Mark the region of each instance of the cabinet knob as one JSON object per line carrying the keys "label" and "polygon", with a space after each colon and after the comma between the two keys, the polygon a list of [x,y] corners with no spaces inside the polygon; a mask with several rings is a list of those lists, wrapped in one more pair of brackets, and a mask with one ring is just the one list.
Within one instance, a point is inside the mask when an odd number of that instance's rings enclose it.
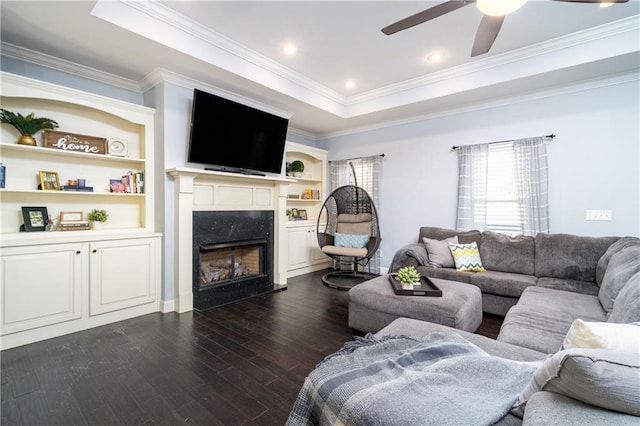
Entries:
{"label": "cabinet knob", "polygon": [[97,249],[93,249],[92,252],[93,253],[97,253]]}
{"label": "cabinet knob", "polygon": [[81,254],[81,252],[82,251],[78,250],[77,249],[76,254]]}

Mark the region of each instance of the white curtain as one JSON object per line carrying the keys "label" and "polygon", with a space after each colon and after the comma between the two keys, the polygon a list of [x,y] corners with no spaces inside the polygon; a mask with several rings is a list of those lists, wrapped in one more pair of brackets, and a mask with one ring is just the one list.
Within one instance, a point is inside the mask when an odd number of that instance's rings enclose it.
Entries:
{"label": "white curtain", "polygon": [[[355,159],[334,161],[330,161],[330,192],[341,186],[348,185],[356,185],[364,189],[372,199],[378,213],[378,219],[380,223],[380,191],[382,175],[382,158],[379,154],[375,156],[365,157]],[[364,268],[364,271],[377,274],[379,273],[381,254],[379,249]]]}
{"label": "white curtain", "polygon": [[462,230],[476,229],[527,235],[550,232],[548,197],[548,170],[545,137],[537,137],[496,144],[481,144],[458,147],[459,171],[457,229]]}
{"label": "white curtain", "polygon": [[488,144],[481,144],[477,145],[470,145],[458,147],[459,171],[458,198],[457,225],[456,226],[458,230],[486,229],[487,209],[487,194],[488,148]]}
{"label": "white curtain", "polygon": [[523,235],[534,235],[538,233],[550,233],[548,195],[548,170],[546,146],[546,140],[543,136],[534,138],[522,139],[514,142],[513,146],[517,173],[518,195],[523,217],[522,223],[523,227],[522,231]]}

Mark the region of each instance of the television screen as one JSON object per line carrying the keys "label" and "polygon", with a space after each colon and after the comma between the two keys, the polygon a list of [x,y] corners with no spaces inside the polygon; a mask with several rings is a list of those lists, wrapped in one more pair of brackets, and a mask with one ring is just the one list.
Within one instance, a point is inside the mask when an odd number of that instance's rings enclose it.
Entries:
{"label": "television screen", "polygon": [[288,123],[287,119],[196,89],[193,100],[188,162],[203,164],[207,169],[251,173],[260,172],[281,173]]}

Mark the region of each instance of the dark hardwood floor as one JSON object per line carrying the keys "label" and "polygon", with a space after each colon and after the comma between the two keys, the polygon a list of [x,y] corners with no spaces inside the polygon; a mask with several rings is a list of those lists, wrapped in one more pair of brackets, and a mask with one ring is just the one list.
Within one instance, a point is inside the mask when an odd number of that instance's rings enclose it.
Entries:
{"label": "dark hardwood floor", "polygon": [[[184,424],[205,425],[283,425],[306,375],[318,362],[353,337],[347,324],[348,292],[328,288],[319,281],[323,271],[290,279],[288,289],[200,313],[172,314],[153,314],[1,352],[1,425],[116,425],[120,424],[169,425]],[[493,337],[497,335],[502,319],[487,315],[478,333]]]}

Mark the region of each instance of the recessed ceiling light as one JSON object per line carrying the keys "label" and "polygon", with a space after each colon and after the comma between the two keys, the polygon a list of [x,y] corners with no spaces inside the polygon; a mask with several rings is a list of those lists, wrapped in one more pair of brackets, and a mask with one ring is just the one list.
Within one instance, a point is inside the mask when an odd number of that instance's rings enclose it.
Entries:
{"label": "recessed ceiling light", "polygon": [[604,8],[608,7],[613,6],[614,2],[610,1],[603,1],[599,3],[600,8]]}
{"label": "recessed ceiling light", "polygon": [[297,52],[297,47],[293,44],[289,43],[291,44],[286,44],[283,48],[284,53],[287,55],[292,56],[296,54]]}
{"label": "recessed ceiling light", "polygon": [[345,87],[348,89],[353,89],[357,86],[356,85],[355,81],[351,80],[350,80],[345,83]]}
{"label": "recessed ceiling light", "polygon": [[436,53],[429,54],[427,57],[427,61],[433,63],[441,61],[444,57],[445,56],[443,53],[439,52],[434,52]]}

